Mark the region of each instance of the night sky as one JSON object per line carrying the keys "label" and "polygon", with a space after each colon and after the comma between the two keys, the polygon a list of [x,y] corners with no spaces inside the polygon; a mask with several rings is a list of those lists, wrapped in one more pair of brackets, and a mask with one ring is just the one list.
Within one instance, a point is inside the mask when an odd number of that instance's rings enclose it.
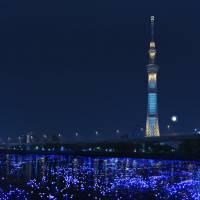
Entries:
{"label": "night sky", "polygon": [[200,74],[200,5],[194,1],[161,1],[103,0],[96,1],[70,0],[27,1],[2,0],[0,4],[0,136],[13,136],[29,131],[44,133],[60,132],[66,136],[71,136],[76,130],[85,137],[89,137],[96,129],[104,135],[112,135],[114,130],[118,129],[125,133],[131,132],[137,124],[144,125],[146,120],[147,92],[147,75],[145,65],[149,62],[147,54],[150,36],[149,15],[156,15],[155,30],[155,37],[158,54],[157,63],[161,66],[158,77],[159,107],[159,120],[162,134],[172,115],[177,115],[179,119],[178,126],[180,132],[191,132],[194,127],[200,128]]}

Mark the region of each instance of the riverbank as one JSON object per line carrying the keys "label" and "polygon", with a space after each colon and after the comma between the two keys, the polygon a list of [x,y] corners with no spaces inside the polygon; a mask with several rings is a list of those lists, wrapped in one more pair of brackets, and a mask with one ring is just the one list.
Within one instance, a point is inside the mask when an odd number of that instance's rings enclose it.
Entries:
{"label": "riverbank", "polygon": [[140,153],[120,152],[87,152],[77,151],[71,152],[53,151],[55,152],[50,151],[46,151],[36,150],[38,151],[32,150],[16,150],[6,149],[2,149],[1,148],[0,153],[7,154],[30,154],[49,155],[68,155],[77,156],[104,157],[116,157],[123,158],[121,157],[138,158],[150,159],[167,160],[183,160],[200,161],[200,157],[199,157],[195,155],[184,154],[170,153]]}

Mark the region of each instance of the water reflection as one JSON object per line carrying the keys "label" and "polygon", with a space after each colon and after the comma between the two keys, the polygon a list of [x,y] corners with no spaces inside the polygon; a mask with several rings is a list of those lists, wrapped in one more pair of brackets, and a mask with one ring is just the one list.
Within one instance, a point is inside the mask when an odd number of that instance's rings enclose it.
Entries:
{"label": "water reflection", "polygon": [[200,162],[173,161],[166,161],[124,158],[97,158],[83,157],[61,156],[21,155],[0,155],[0,199],[76,199],[128,199],[200,199]]}

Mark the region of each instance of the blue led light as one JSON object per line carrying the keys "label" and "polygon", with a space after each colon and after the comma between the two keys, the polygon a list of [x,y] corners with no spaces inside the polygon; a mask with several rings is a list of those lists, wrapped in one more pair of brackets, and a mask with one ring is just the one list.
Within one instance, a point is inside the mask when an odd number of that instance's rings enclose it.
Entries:
{"label": "blue led light", "polygon": [[[165,161],[138,159],[120,158],[98,158],[54,156],[31,156],[29,157],[23,156],[19,159],[16,159],[17,156],[13,155],[8,158],[10,161],[8,166],[7,160],[0,164],[0,191],[0,199],[51,199],[55,200],[64,199],[134,199],[136,196],[141,199],[191,199],[200,200],[200,162],[172,161]],[[20,178],[25,175],[24,179]],[[19,185],[16,180],[20,181]]]}
{"label": "blue led light", "polygon": [[157,94],[155,93],[149,93],[148,96],[148,113],[151,115],[155,115],[157,111]]}
{"label": "blue led light", "polygon": [[149,84],[149,88],[153,89],[156,88],[156,82],[154,81],[150,81]]}

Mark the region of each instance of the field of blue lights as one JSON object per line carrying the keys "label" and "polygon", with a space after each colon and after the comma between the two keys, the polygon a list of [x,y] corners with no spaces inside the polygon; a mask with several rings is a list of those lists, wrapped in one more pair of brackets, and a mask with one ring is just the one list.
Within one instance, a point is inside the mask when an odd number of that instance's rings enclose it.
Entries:
{"label": "field of blue lights", "polygon": [[188,161],[168,161],[122,158],[99,158],[81,157],[63,156],[19,155],[7,155],[1,154],[0,165],[0,199],[17,199],[21,200],[38,199],[73,199],[77,200],[102,199],[125,199],[134,199],[138,200],[147,199],[176,199],[180,200],[187,199],[191,199],[200,200],[200,163]]}

